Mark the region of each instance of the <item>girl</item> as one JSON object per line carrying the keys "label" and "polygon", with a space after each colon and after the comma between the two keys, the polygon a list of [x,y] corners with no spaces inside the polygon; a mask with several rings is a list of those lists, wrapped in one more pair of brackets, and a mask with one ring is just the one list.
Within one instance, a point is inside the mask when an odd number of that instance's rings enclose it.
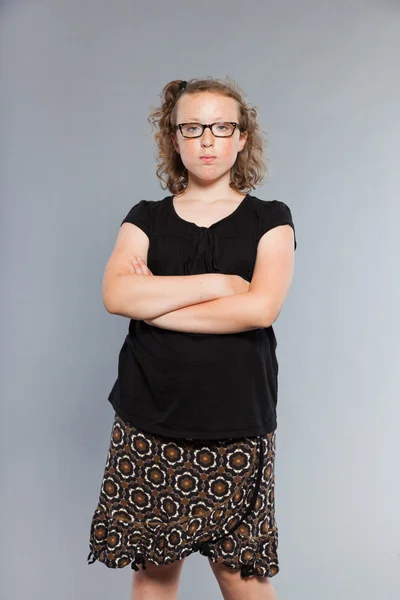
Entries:
{"label": "girl", "polygon": [[297,243],[290,208],[280,200],[264,201],[249,193],[261,181],[266,170],[262,152],[263,146],[255,108],[248,105],[235,82],[209,78],[170,82],[163,89],[161,106],[148,119],[159,128],[155,136],[159,159],[157,174],[172,194],[160,200],[142,200],[131,208],[124,220],[103,277],[103,302],[109,313],[129,317],[129,330],[119,355],[118,376],[108,398],[115,411],[108,454],[98,502],[91,522],[89,563],[99,560],[111,568],[133,567],[133,599],[176,599],[184,558],[196,551],[207,557],[225,600],[245,598],[271,600],[277,598],[270,579],[278,573],[278,536],[274,502],[275,433],[278,380],[277,344],[272,325],[279,315],[291,284]]}

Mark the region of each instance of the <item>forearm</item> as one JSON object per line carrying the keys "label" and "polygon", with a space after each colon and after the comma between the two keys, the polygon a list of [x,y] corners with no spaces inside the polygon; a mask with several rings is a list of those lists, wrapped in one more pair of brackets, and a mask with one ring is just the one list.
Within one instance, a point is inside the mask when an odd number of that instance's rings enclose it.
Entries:
{"label": "forearm", "polygon": [[149,324],[161,328],[190,333],[207,333],[224,334],[241,332],[265,327],[268,325],[267,310],[265,304],[265,298],[261,297],[253,292],[249,291],[186,307],[150,320]]}
{"label": "forearm", "polygon": [[122,274],[115,277],[109,289],[103,291],[103,300],[107,310],[111,313],[138,320],[153,319],[191,305],[199,305],[211,300],[219,299],[229,293],[224,274],[216,273],[207,273],[198,275],[176,276],[150,276],[138,274]]}

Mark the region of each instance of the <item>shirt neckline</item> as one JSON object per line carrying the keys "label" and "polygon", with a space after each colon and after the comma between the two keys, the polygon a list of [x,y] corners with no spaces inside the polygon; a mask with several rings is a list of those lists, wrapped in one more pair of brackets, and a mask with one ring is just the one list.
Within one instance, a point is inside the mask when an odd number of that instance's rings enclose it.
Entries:
{"label": "shirt neckline", "polygon": [[176,211],[174,206],[173,201],[174,196],[172,195],[168,196],[169,202],[170,207],[175,217],[176,218],[186,224],[193,226],[197,229],[203,230],[207,230],[212,228],[221,223],[234,216],[245,203],[246,200],[251,196],[248,192],[233,212],[219,220],[213,223],[208,227],[203,226],[199,226],[195,223],[187,220],[180,217]]}

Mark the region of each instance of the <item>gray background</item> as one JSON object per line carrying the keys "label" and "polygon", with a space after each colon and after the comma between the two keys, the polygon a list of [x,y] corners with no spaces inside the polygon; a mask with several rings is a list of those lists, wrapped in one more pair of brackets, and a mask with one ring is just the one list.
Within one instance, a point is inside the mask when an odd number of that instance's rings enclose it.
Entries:
{"label": "gray background", "polygon": [[[299,241],[293,285],[275,329],[277,335],[280,376],[276,477],[276,501],[281,572],[272,580],[280,600],[377,600],[398,600],[400,593],[399,382],[396,371],[399,361],[399,102],[400,5],[397,0],[351,1],[210,2],[47,1],[43,2],[1,2],[1,238],[1,432],[1,531],[0,584],[1,600],[73,600],[129,598],[131,568],[113,571],[98,563],[87,566],[89,526],[99,493],[113,416],[107,397],[116,375],[118,353],[127,332],[128,319],[107,314],[101,300],[101,279],[124,215],[141,199],[160,199],[169,192],[161,189],[155,174],[153,134],[146,118],[152,106],[158,106],[161,87],[171,79],[211,76],[235,78],[259,110],[261,127],[268,132],[270,177],[253,193],[263,199],[281,199],[291,207]],[[206,558],[196,554],[185,560],[179,599],[222,598]]]}

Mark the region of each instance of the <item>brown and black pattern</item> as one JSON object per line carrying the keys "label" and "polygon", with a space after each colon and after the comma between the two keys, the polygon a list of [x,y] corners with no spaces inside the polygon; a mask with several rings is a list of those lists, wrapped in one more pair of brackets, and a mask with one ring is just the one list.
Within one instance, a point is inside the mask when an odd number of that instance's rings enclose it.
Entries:
{"label": "brown and black pattern", "polygon": [[262,436],[211,440],[173,439],[139,430],[115,414],[99,500],[91,522],[89,565],[97,560],[112,568],[121,568],[130,564],[133,569],[145,568],[145,560],[158,565],[171,563],[198,551],[212,560],[241,571],[242,578],[254,575],[273,577],[279,570],[277,551],[278,533],[275,517],[274,492],[275,432]]}

